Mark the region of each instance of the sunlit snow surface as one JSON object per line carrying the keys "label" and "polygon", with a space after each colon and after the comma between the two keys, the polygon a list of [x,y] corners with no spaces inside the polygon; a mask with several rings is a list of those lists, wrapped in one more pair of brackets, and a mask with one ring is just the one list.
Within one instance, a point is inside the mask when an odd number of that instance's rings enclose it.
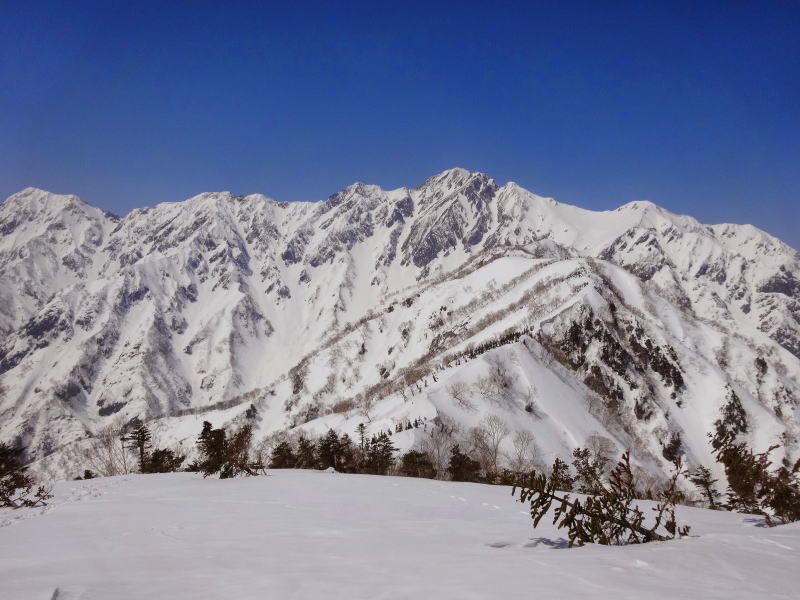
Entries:
{"label": "sunlit snow surface", "polygon": [[268,477],[227,480],[205,479],[193,474],[132,476],[57,484],[53,502],[46,510],[0,512],[0,596],[3,600],[32,599],[122,599],[447,598],[648,598],[743,598],[797,598],[800,591],[800,524],[767,529],[757,519],[737,514],[681,507],[679,517],[692,526],[693,538],[641,546],[565,548],[564,534],[547,523],[534,530],[524,505],[514,502],[507,487],[402,478],[334,474],[311,471],[272,471]]}

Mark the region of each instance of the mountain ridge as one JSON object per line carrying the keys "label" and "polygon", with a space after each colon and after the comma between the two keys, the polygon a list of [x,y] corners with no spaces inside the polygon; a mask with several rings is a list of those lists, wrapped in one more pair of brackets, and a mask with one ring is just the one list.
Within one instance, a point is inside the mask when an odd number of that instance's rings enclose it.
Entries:
{"label": "mountain ridge", "polygon": [[[223,423],[239,419],[249,402],[260,434],[332,426],[352,431],[360,419],[384,428],[406,418],[453,419],[467,429],[479,414],[501,413],[511,428],[530,427],[546,440],[547,453],[568,455],[570,441],[588,433],[576,415],[562,436],[518,413],[520,400],[547,370],[561,373],[552,390],[571,396],[573,405],[599,403],[605,412],[595,430],[623,444],[637,442],[641,462],[659,464],[661,452],[677,434],[689,455],[708,456],[693,426],[676,418],[689,404],[707,432],[731,403],[753,422],[742,434],[764,441],[787,435],[786,457],[797,454],[800,347],[800,254],[779,240],[751,226],[705,225],[642,200],[607,211],[589,211],[534,194],[511,182],[501,185],[487,175],[455,168],[431,177],[417,187],[388,190],[358,182],[317,203],[278,202],[260,194],[203,193],[181,202],[166,202],[116,217],[77,199],[28,188],[0,204],[0,388],[0,437],[29,447],[33,459],[55,461],[113,419],[155,419],[174,443],[187,438],[185,416],[198,409]],[[507,406],[475,391],[473,414],[452,403],[447,390],[455,382],[479,388],[473,376],[490,361],[511,365],[518,381],[503,392]],[[716,399],[702,406],[703,367]],[[756,378],[753,366],[758,357],[770,366]],[[424,442],[419,432],[400,444],[405,447]],[[567,418],[553,405],[551,421]],[[485,354],[468,350],[492,345]]]}

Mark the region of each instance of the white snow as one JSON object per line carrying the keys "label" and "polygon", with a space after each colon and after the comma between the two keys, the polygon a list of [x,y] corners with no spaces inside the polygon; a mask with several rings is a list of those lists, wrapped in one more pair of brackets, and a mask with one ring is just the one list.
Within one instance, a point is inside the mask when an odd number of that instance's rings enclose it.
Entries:
{"label": "white snow", "polygon": [[800,585],[800,523],[765,529],[756,517],[682,507],[678,511],[680,520],[692,526],[691,538],[636,546],[565,548],[564,534],[545,521],[534,530],[525,505],[515,502],[508,487],[414,479],[289,470],[272,472],[266,477],[218,480],[187,473],[121,477],[57,484],[53,503],[45,509],[0,513],[0,597],[4,600],[57,599],[93,600],[186,599],[406,599],[410,598],[479,599],[582,598],[672,600],[679,598],[749,600],[757,598],[796,599]]}

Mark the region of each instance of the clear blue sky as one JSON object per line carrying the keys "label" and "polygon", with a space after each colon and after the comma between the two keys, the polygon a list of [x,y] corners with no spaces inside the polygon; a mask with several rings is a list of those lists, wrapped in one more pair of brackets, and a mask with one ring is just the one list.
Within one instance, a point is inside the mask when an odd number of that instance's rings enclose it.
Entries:
{"label": "clear blue sky", "polygon": [[0,5],[0,197],[30,185],[78,196],[120,215],[135,207],[185,198],[202,191],[261,192],[281,200],[318,200],[357,180],[392,187],[417,184],[430,175],[453,166],[483,171],[502,182],[513,180],[533,191],[588,208],[603,209],[644,198],[707,222],[751,222],[800,248],[800,0],[756,2],[495,2],[424,3],[407,2],[198,2],[56,2],[5,2]]}

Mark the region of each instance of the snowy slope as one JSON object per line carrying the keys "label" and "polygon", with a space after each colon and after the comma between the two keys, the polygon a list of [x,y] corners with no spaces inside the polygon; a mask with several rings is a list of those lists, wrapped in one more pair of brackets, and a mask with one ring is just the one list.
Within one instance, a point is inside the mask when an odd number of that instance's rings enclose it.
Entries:
{"label": "snowy slope", "polygon": [[58,484],[53,504],[45,510],[0,515],[0,597],[9,600],[64,598],[79,600],[159,598],[311,599],[406,598],[476,599],[579,598],[625,599],[724,598],[728,600],[760,598],[795,599],[800,581],[796,567],[800,550],[800,523],[773,528],[758,527],[759,519],[733,513],[679,507],[678,520],[692,526],[691,537],[669,542],[617,547],[589,546],[566,550],[563,534],[546,519],[534,530],[525,506],[514,501],[507,487],[401,478],[302,471],[272,471],[271,476],[230,480],[206,479],[190,474],[121,477]]}
{"label": "snowy slope", "polygon": [[[260,195],[207,194],[114,217],[71,197],[27,188],[0,206],[0,438],[27,445],[31,457],[60,475],[80,472],[69,456],[105,423],[148,420],[166,442],[191,444],[204,418],[218,425],[250,418],[261,437],[294,427],[320,432],[332,426],[352,433],[360,421],[376,432],[421,417],[426,427],[397,434],[395,444],[404,449],[421,442],[442,419],[456,422],[464,433],[488,414],[498,414],[510,429],[534,432],[540,460],[548,462],[598,433],[633,451],[641,466],[658,473],[676,453],[698,462],[710,462],[705,434],[717,427],[733,428],[760,447],[777,441],[785,458],[800,456],[800,258],[795,250],[752,226],[704,225],[646,202],[629,203],[614,211],[592,212],[535,195],[512,183],[501,185],[485,175],[452,168],[413,189],[386,190],[359,182],[319,203],[280,203]],[[513,384],[494,394],[481,381],[498,361],[513,375]],[[452,384],[468,389],[467,405],[452,398]],[[524,408],[532,402],[540,409],[533,414]]]}

